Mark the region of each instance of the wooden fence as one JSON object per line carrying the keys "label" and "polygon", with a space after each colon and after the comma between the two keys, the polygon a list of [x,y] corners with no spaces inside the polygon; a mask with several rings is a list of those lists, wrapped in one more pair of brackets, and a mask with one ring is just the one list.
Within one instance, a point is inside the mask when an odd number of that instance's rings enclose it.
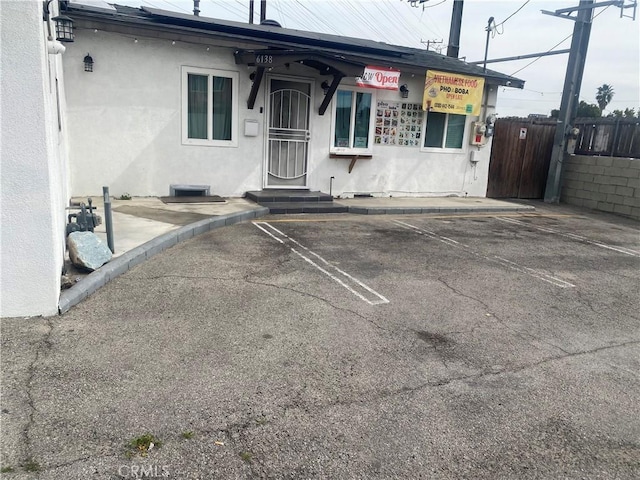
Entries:
{"label": "wooden fence", "polygon": [[576,142],[575,154],[610,156],[619,157],[640,158],[640,120],[636,119],[612,118],[578,118],[574,125],[581,131]]}
{"label": "wooden fence", "polygon": [[551,155],[556,123],[555,119],[538,119],[506,118],[496,121],[490,161],[487,194],[491,198],[511,198],[534,199],[543,198]]}

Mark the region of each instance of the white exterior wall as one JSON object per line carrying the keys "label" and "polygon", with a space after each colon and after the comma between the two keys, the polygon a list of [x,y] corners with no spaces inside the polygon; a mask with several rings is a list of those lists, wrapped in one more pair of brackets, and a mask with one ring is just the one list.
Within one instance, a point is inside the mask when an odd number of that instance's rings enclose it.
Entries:
{"label": "white exterior wall", "polygon": [[[263,98],[260,94],[253,110],[245,108],[250,85],[249,70],[235,64],[232,49],[212,49],[207,53],[206,47],[140,37],[136,44],[133,37],[90,30],[78,30],[75,43],[65,54],[64,62],[67,92],[70,151],[71,187],[73,196],[102,194],[102,186],[109,186],[111,195],[158,196],[169,195],[169,184],[211,184],[211,193],[229,196],[241,196],[245,191],[261,188],[263,137],[243,137],[244,118],[257,119],[262,127],[264,114],[260,114]],[[221,147],[182,145],[181,128],[181,69],[182,65],[240,72],[239,99],[239,141],[237,147]],[[84,72],[83,59],[89,52],[94,61],[94,72]]]}
{"label": "white exterior wall", "polygon": [[[1,217],[0,244],[0,317],[52,315],[57,313],[65,244],[65,208],[67,197],[66,150],[64,116],[64,90],[60,55],[48,55],[47,50],[46,25],[42,18],[43,2],[1,1],[0,6],[1,58],[1,173],[0,207]],[[61,129],[58,123],[58,100],[56,96],[56,78],[58,82]],[[57,2],[53,2],[51,18],[56,15]]]}
{"label": "white exterior wall", "polygon": [[[253,111],[245,107],[251,86],[248,67],[234,64],[233,49],[211,47],[164,40],[130,36],[87,29],[77,31],[75,44],[70,47],[64,57],[70,131],[70,155],[72,196],[99,195],[103,185],[109,186],[112,195],[156,196],[169,195],[169,184],[211,185],[211,193],[227,196],[242,196],[246,191],[263,189],[266,112],[259,112],[265,105],[265,88],[268,83],[265,75]],[[315,80],[309,165],[309,189],[328,192],[330,176],[334,176],[333,195],[351,196],[355,193],[372,193],[376,195],[420,195],[424,196],[453,195],[486,196],[490,144],[480,149],[468,145],[470,123],[477,118],[468,116],[464,147],[459,153],[426,153],[415,147],[374,146],[372,159],[359,159],[351,174],[347,173],[350,159],[330,158],[331,126],[331,105],[323,117],[318,115],[318,109],[324,97],[320,84],[324,78],[315,76],[316,71],[292,65],[287,74],[299,74]],[[181,145],[181,66],[222,69],[239,73],[238,147],[223,147]],[[404,75],[399,82],[409,84],[410,97],[402,101],[399,92],[370,90],[380,99],[421,103],[424,75]],[[261,134],[256,137],[244,137],[244,119],[258,120]],[[83,58],[88,52],[94,60],[94,72],[83,72]],[[471,164],[469,157],[471,148],[476,150],[477,165]],[[495,106],[495,86],[488,103]]]}

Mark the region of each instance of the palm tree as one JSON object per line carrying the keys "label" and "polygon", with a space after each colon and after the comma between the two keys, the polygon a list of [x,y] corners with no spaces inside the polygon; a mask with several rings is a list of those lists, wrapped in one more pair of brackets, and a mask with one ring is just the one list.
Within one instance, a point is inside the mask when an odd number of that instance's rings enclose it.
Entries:
{"label": "palm tree", "polygon": [[612,86],[607,84],[603,84],[603,85],[597,88],[596,100],[601,111],[603,111],[611,101],[614,94],[614,90]]}

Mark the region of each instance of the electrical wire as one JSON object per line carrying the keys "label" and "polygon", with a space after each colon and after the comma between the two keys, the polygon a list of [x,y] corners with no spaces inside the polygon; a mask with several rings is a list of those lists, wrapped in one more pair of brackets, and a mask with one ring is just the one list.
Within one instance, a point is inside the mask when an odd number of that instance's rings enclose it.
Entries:
{"label": "electrical wire", "polygon": [[[513,76],[521,71],[525,69],[542,58],[542,56],[536,58],[523,67],[510,74],[510,76]],[[567,40],[573,36],[573,32],[548,50],[544,53],[548,53],[552,51]],[[604,9],[594,16],[592,20],[596,18],[607,10],[611,5],[607,5]]]}
{"label": "electrical wire", "polygon": [[428,6],[423,5],[422,8],[423,11],[427,9],[435,7],[440,5],[444,3],[449,0],[442,0],[442,1],[436,4]]}
{"label": "electrical wire", "polygon": [[[247,13],[246,16],[248,16],[249,9],[248,6],[244,5],[240,0],[235,0],[235,4],[236,3],[242,6],[242,11],[245,11],[245,8]],[[235,7],[238,8],[240,7]],[[255,11],[254,14],[255,16]]]}
{"label": "electrical wire", "polygon": [[[160,9],[163,9],[154,4],[148,1],[144,0],[142,0],[142,3],[147,4],[153,7],[154,8],[162,10]],[[76,28],[78,27],[73,27]]]}
{"label": "electrical wire", "polygon": [[518,9],[501,22],[495,25],[496,28],[503,25],[510,19],[523,9],[529,2],[530,4],[530,0],[526,0]]}
{"label": "electrical wire", "polygon": [[163,2],[187,13],[193,13],[177,5],[173,4],[173,3],[166,0],[162,0]]}
{"label": "electrical wire", "polygon": [[[387,18],[392,21],[400,22],[397,24],[402,24],[402,18],[398,21],[398,17],[395,8],[387,9],[388,11],[386,12],[381,8],[379,2],[373,2],[373,4],[378,11],[381,15],[381,18]],[[407,29],[400,29],[399,33],[403,36],[403,41],[406,41],[407,37],[409,40],[408,44],[411,42],[412,38]],[[393,19],[391,18],[393,15]]]}
{"label": "electrical wire", "polygon": [[[308,18],[301,14],[296,8],[291,6],[291,2],[285,2],[283,5],[283,13],[290,21],[294,22],[294,26],[290,26],[290,28],[294,28],[300,30],[313,31],[317,31],[318,29],[316,25],[308,23]],[[286,7],[287,12],[284,12],[285,8]]]}
{"label": "electrical wire", "polygon": [[276,9],[278,10],[283,27],[287,28],[286,27],[286,24],[284,15],[283,15],[281,6],[280,1],[281,0],[276,0]]}
{"label": "electrical wire", "polygon": [[[249,15],[234,5],[223,2],[219,3],[213,0],[209,0],[214,6],[222,8],[233,15],[233,18],[239,17],[242,19]],[[230,8],[233,7],[233,9]]]}
{"label": "electrical wire", "polygon": [[316,15],[299,0],[295,0],[298,5],[299,5],[305,10],[313,17],[319,22],[323,24],[335,33],[339,35],[341,34],[331,25],[332,24],[326,22],[321,18]]}
{"label": "electrical wire", "polygon": [[[439,29],[438,26],[438,22],[433,21],[432,17],[430,16],[428,12],[426,13],[429,23],[423,22],[423,17],[425,14],[425,10],[424,7],[420,16],[419,23],[427,29],[437,37],[442,38],[446,38]],[[434,6],[439,5],[443,3],[448,0],[445,0]],[[406,8],[412,8],[407,2]],[[432,29],[430,25],[434,26],[436,30]]]}
{"label": "electrical wire", "polygon": [[357,26],[359,33],[362,38],[365,38],[370,35],[370,32],[376,30],[376,26],[371,23],[361,12],[359,8],[354,5],[351,0],[345,0],[347,1],[333,2],[335,7],[346,8],[346,15],[342,18],[348,18],[351,16],[358,19],[358,21],[352,22],[352,26]]}

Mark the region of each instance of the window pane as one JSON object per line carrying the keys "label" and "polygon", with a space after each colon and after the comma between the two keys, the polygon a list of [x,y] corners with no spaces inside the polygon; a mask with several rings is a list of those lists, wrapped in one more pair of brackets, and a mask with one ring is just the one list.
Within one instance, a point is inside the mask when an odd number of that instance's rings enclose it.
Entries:
{"label": "window pane", "polygon": [[351,110],[352,100],[352,91],[337,91],[337,97],[335,125],[335,133],[334,146],[339,147],[350,147],[349,137],[350,133]]}
{"label": "window pane", "polygon": [[355,118],[354,141],[353,148],[368,148],[369,131],[371,106],[371,101],[372,95],[368,93],[356,93],[356,114]]}
{"label": "window pane", "polygon": [[208,76],[188,74],[188,138],[201,139],[207,139],[207,128]]}
{"label": "window pane", "polygon": [[445,126],[446,114],[435,112],[429,112],[427,115],[427,121],[424,147],[436,147],[441,148],[442,146]]}
{"label": "window pane", "polygon": [[465,115],[449,114],[445,144],[445,148],[461,148],[463,140],[466,117]]}
{"label": "window pane", "polygon": [[225,77],[213,77],[213,134],[212,136],[213,140],[231,140],[232,122],[232,79]]}

